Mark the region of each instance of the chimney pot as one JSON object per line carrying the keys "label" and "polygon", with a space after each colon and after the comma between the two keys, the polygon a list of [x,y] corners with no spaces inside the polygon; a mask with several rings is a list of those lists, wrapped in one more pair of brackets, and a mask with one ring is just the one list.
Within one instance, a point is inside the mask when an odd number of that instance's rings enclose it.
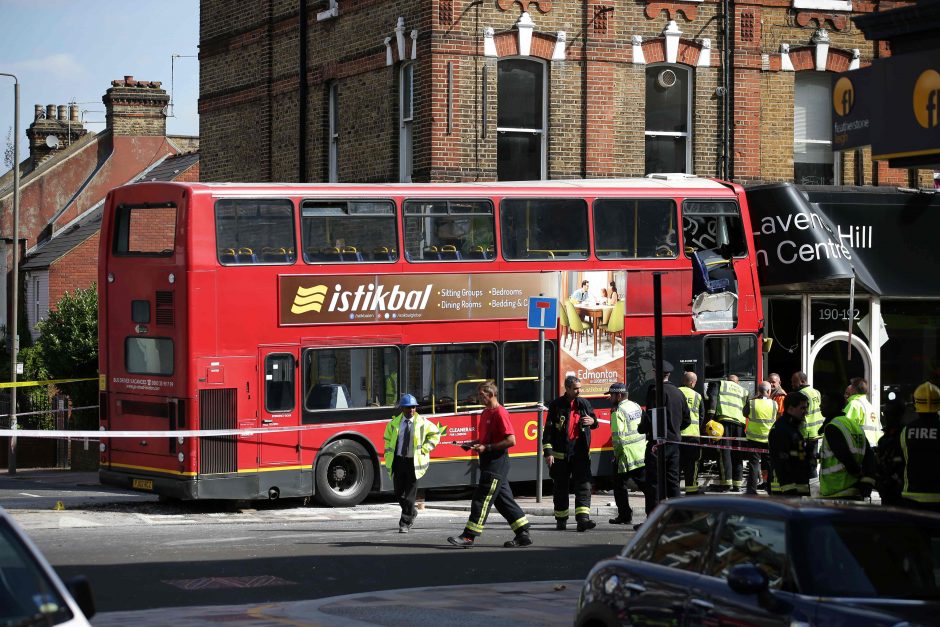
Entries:
{"label": "chimney pot", "polygon": [[44,110],[43,106],[37,103],[34,107],[34,120],[38,120],[42,118]]}
{"label": "chimney pot", "polygon": [[69,118],[71,122],[79,122],[79,110],[77,104],[69,104]]}
{"label": "chimney pot", "polygon": [[125,75],[124,80],[124,84],[129,87],[134,86],[136,85],[136,81],[132,75]]}
{"label": "chimney pot", "polygon": [[67,121],[67,105],[58,105],[58,120],[63,121]]}
{"label": "chimney pot", "polygon": [[49,120],[56,120],[56,105],[50,104],[46,106],[46,118]]}

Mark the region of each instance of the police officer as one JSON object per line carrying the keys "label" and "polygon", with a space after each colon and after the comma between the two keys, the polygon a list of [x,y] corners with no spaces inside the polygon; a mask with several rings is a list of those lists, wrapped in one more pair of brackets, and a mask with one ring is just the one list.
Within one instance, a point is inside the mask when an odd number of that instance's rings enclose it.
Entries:
{"label": "police officer", "polygon": [[803,436],[803,427],[808,410],[809,402],[804,394],[797,392],[791,392],[785,398],[784,403],[785,413],[774,424],[768,437],[769,454],[772,474],[771,495],[790,497],[809,496],[810,463],[812,462],[806,450],[806,441]]}
{"label": "police officer", "polygon": [[806,449],[810,457],[810,478],[817,478],[817,463],[820,432],[822,428],[823,420],[821,409],[821,393],[808,384],[808,376],[805,372],[799,371],[793,374],[791,378],[791,384],[794,391],[798,391],[806,397],[808,402],[808,409],[802,430],[804,439],[808,440]]}
{"label": "police officer", "polygon": [[565,393],[549,404],[543,436],[543,452],[553,483],[554,516],[557,530],[566,530],[569,514],[569,482],[574,481],[575,499],[575,514],[578,532],[594,529],[596,523],[590,519],[591,485],[590,451],[591,431],[599,427],[592,406],[586,399],[580,397],[581,387],[580,378],[569,374],[565,380]]}
{"label": "police officer", "polygon": [[618,382],[611,385],[607,393],[610,397],[612,409],[611,416],[611,432],[614,454],[615,475],[614,480],[614,495],[618,513],[617,517],[610,519],[610,524],[632,524],[632,509],[629,503],[628,483],[631,479],[645,493],[648,488],[645,479],[645,436],[637,431],[644,411],[638,404],[629,400],[625,384]]}
{"label": "police officer", "polygon": [[902,496],[910,506],[940,513],[940,473],[937,468],[940,452],[940,388],[930,382],[925,382],[916,388],[914,394],[914,402],[916,418],[901,430],[901,447],[904,459],[904,479]]}
{"label": "police officer", "polygon": [[881,429],[878,418],[873,407],[867,397],[869,390],[868,382],[861,377],[851,378],[850,383],[845,392],[847,403],[843,410],[845,417],[858,423],[864,432],[871,447],[876,447]]}
{"label": "police officer", "polygon": [[869,443],[862,426],[856,419],[845,416],[837,416],[824,425],[820,457],[819,484],[821,498],[833,498],[859,500],[869,497],[874,486],[876,471],[876,462],[873,450]]}
{"label": "police officer", "polygon": [[417,414],[416,409],[418,403],[412,394],[404,394],[399,403],[401,410],[387,425],[384,434],[384,458],[386,468],[393,481],[394,491],[401,508],[401,515],[399,523],[399,533],[408,533],[413,525],[416,515],[417,482],[426,472],[429,466],[430,453],[440,440],[440,427]]}
{"label": "police officer", "polygon": [[[723,425],[725,438],[745,438],[746,415],[749,411],[749,395],[746,389],[739,385],[739,378],[731,373],[725,380],[712,383],[709,387],[709,417],[717,420]],[[739,492],[743,483],[743,469],[744,453],[725,448],[719,451],[719,483],[711,490],[722,492],[732,491]],[[736,446],[739,442],[732,441],[732,446]]]}
{"label": "police officer", "polygon": [[[770,382],[764,381],[758,384],[756,397],[750,401],[750,411],[746,429],[747,446],[751,449],[760,449],[767,450],[768,436],[777,416],[777,404],[771,399],[772,387]],[[746,494],[757,494],[761,478],[761,458],[764,453],[751,451],[746,454],[747,463]]]}
{"label": "police officer", "polygon": [[685,398],[689,407],[691,422],[681,433],[683,444],[680,448],[680,465],[685,483],[684,494],[689,495],[697,494],[699,490],[697,479],[699,463],[701,458],[701,450],[698,446],[701,434],[704,428],[705,415],[702,396],[695,389],[697,382],[697,374],[692,371],[688,371],[683,374],[683,385],[678,388]]}

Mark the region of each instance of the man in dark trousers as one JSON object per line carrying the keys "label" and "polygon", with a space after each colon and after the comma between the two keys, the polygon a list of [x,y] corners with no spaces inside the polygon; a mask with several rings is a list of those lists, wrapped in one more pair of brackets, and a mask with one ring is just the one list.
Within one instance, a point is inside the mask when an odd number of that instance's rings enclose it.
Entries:
{"label": "man in dark trousers", "polygon": [[594,529],[596,523],[590,519],[591,487],[590,451],[591,431],[599,427],[591,404],[585,399],[580,397],[581,383],[578,377],[570,375],[565,378],[565,394],[549,403],[543,437],[543,452],[553,484],[554,515],[558,531],[566,529],[569,512],[569,481],[574,483],[575,497],[575,515],[578,532]]}
{"label": "man in dark trousers", "polygon": [[771,494],[775,496],[794,497],[809,496],[810,464],[815,465],[815,456],[809,451],[802,431],[809,407],[809,401],[803,393],[796,391],[788,393],[784,401],[785,414],[774,423],[770,431],[768,442],[772,476],[771,485]]}
{"label": "man in dark trousers", "polygon": [[[646,458],[647,482],[650,487],[646,494],[646,512],[648,516],[658,503],[659,499],[680,496],[680,451],[681,431],[691,424],[691,416],[689,406],[685,396],[669,379],[673,370],[672,364],[664,360],[663,365],[663,410],[665,414],[665,433],[658,433],[659,438],[666,441],[654,452],[652,409],[656,408],[656,385],[650,386],[646,401],[646,411],[639,427],[639,431],[647,435],[647,454]],[[657,455],[663,455],[665,460],[665,495],[656,495],[657,477]],[[664,422],[660,419],[660,427]]]}
{"label": "man in dark trousers", "polygon": [[450,544],[467,548],[472,547],[476,537],[482,534],[491,504],[495,505],[496,509],[506,520],[515,534],[515,538],[504,543],[505,548],[525,547],[533,544],[528,533],[530,525],[521,509],[515,501],[508,482],[510,463],[508,449],[515,445],[516,440],[508,411],[499,403],[497,385],[492,381],[487,381],[478,386],[478,393],[485,407],[480,416],[477,432],[479,439],[468,447],[479,454],[480,479],[473,496],[469,518],[462,535],[447,538]]}

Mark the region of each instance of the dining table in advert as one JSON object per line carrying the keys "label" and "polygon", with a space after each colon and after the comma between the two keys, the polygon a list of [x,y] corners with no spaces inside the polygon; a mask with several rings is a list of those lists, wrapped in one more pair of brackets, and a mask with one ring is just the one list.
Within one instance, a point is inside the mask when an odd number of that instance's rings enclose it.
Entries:
{"label": "dining table in advert", "polygon": [[592,304],[585,302],[576,306],[576,311],[580,317],[589,317],[591,322],[593,333],[593,339],[594,354],[596,357],[598,350],[598,331],[605,312],[609,312],[613,310],[613,305],[599,304]]}

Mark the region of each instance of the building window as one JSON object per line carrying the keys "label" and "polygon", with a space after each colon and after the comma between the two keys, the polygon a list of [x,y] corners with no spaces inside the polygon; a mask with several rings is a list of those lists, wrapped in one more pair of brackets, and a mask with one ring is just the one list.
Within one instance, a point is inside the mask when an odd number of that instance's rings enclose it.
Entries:
{"label": "building window", "polygon": [[794,116],[794,144],[793,148],[794,180],[797,184],[816,184],[829,185],[834,184],[834,162],[831,139],[831,73],[825,72],[805,71],[795,75]]}
{"label": "building window", "polygon": [[542,61],[514,58],[498,62],[497,178],[501,181],[526,180],[541,180],[546,178],[545,156],[546,152],[546,66]]}
{"label": "building window", "polygon": [[328,182],[338,182],[338,152],[339,130],[339,104],[338,99],[339,95],[338,86],[335,82],[329,85],[328,105],[329,111],[329,149]]}
{"label": "building window", "polygon": [[645,170],[646,174],[668,172],[691,173],[692,107],[692,72],[690,68],[676,65],[652,65],[646,69],[646,83]]}
{"label": "building window", "polygon": [[405,183],[412,182],[413,160],[413,93],[414,63],[406,63],[401,66],[399,91],[400,95],[399,149],[400,167],[399,181]]}

